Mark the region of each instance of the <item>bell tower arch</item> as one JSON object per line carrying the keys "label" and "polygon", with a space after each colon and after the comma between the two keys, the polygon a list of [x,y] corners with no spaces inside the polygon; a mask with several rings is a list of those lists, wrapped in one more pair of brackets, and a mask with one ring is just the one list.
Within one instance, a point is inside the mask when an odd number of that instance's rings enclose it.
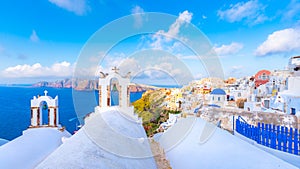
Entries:
{"label": "bell tower arch", "polygon": [[31,98],[31,122],[30,126],[31,128],[40,127],[57,127],[59,123],[58,99],[58,96],[57,96],[53,99],[52,97],[48,96],[48,91],[45,90],[44,92],[44,96],[37,96],[39,97],[34,96],[32,100]]}
{"label": "bell tower arch", "polygon": [[114,67],[111,71],[110,73],[106,73],[100,72],[100,76],[98,85],[99,95],[99,100],[98,107],[101,108],[110,108],[108,107],[118,108],[125,113],[135,117],[134,112],[133,106],[131,106],[130,99],[130,86],[129,88],[130,80],[130,72],[125,76],[121,76],[118,71],[120,70],[116,67]]}
{"label": "bell tower arch", "polygon": [[[126,107],[130,107],[130,93],[129,89],[130,77],[128,73],[126,77],[122,77],[118,72],[119,68],[118,70],[115,66],[110,74],[105,74],[102,72],[100,72],[99,85],[98,84],[99,96],[99,107],[109,107],[113,106]],[[119,93],[113,95],[112,92],[114,92]],[[112,96],[116,96],[113,99]],[[114,104],[117,103],[119,104]]]}

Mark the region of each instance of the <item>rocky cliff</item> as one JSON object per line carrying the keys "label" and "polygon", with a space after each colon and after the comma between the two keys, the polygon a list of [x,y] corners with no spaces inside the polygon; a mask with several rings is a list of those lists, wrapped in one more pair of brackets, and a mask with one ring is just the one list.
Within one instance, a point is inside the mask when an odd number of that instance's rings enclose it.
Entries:
{"label": "rocky cliff", "polygon": [[[76,90],[93,90],[98,88],[98,85],[97,80],[76,79],[75,79],[65,79],[63,80],[59,80],[52,82],[43,81],[36,83],[31,86],[36,87],[46,87],[63,88],[73,88]],[[156,87],[145,85],[131,83],[129,87],[131,92],[137,92],[141,91],[150,90],[156,88]]]}

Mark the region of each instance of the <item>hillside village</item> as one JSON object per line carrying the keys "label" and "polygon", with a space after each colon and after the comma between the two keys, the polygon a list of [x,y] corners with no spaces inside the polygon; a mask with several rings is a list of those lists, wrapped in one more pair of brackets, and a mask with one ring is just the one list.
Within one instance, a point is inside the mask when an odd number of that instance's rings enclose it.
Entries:
{"label": "hillside village", "polygon": [[[300,117],[300,89],[298,85],[300,82],[300,74],[299,70],[300,66],[300,56],[291,57],[288,64],[288,69],[284,70],[275,70],[271,71],[267,70],[260,70],[255,75],[238,79],[234,78],[229,78],[226,80],[215,78],[205,78],[191,82],[190,84],[179,89],[158,89],[165,94],[163,104],[162,109],[170,111],[181,111],[181,116],[190,114],[191,115],[196,114],[204,116],[211,115],[210,111],[215,110],[227,112],[231,115],[238,112],[246,114],[256,113],[257,114],[266,121],[270,121],[270,118],[264,118],[263,116],[271,115],[276,116],[286,116],[289,118],[271,120],[272,123],[288,126],[293,126],[298,127],[297,125],[300,121],[297,122],[298,117]],[[150,96],[153,91],[144,93],[146,97],[149,93]],[[211,121],[216,121],[214,118],[206,118]],[[166,124],[162,124],[162,127]]]}
{"label": "hillside village", "polygon": [[[192,82],[188,85],[181,88],[170,89],[162,88],[149,90],[143,94],[142,99],[130,104],[130,78],[121,76],[116,68],[98,79],[99,102],[92,113],[85,115],[83,127],[72,136],[59,122],[59,114],[58,97],[51,98],[46,90],[43,96],[34,96],[31,100],[30,125],[21,136],[0,146],[0,168],[12,169],[19,168],[117,168],[181,169],[186,168],[194,169],[203,168],[263,168],[277,168],[292,169],[300,167],[299,115],[300,91],[297,85],[300,81],[299,71],[300,65],[300,57],[292,57],[289,63],[288,70],[276,71],[261,70],[255,76],[239,79],[230,78],[226,81],[215,78],[208,78]],[[43,121],[43,113],[48,114],[48,122]]]}

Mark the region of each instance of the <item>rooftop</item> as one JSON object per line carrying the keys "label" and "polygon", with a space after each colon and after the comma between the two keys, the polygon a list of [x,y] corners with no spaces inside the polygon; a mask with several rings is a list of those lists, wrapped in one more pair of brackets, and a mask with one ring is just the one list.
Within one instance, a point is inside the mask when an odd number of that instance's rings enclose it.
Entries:
{"label": "rooftop", "polygon": [[288,169],[295,169],[298,168],[252,145],[231,134],[200,118],[192,117],[180,119],[174,126],[169,129],[157,139],[165,150],[167,159],[169,160],[172,168],[175,169],[189,168],[188,169],[208,168],[229,169],[227,168],[252,169],[263,169],[268,168],[277,169],[281,168]]}
{"label": "rooftop", "polygon": [[66,130],[62,131],[58,130],[58,128],[32,128],[24,131],[23,135],[7,143],[0,147],[0,168],[11,169],[21,168],[24,169],[32,169],[37,165],[52,152],[59,147],[62,143],[62,138],[71,136]]}
{"label": "rooftop", "polygon": [[210,94],[219,95],[226,95],[226,93],[223,89],[217,88],[213,90]]}
{"label": "rooftop", "polygon": [[156,164],[152,154],[146,134],[141,124],[125,116],[120,112],[111,109],[102,113],[96,112],[91,114],[86,118],[84,126],[73,136],[69,139],[42,162],[36,169],[53,168],[71,168],[75,169],[84,168],[95,169],[102,168],[117,169],[121,168],[124,169],[145,168],[154,169],[156,168]]}

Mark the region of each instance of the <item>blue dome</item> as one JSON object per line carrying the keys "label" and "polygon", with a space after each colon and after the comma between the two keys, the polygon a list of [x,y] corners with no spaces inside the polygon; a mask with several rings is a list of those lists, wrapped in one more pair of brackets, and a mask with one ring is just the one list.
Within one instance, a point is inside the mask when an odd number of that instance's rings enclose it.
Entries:
{"label": "blue dome", "polygon": [[226,93],[223,89],[217,88],[213,90],[210,94],[221,95],[226,95]]}

